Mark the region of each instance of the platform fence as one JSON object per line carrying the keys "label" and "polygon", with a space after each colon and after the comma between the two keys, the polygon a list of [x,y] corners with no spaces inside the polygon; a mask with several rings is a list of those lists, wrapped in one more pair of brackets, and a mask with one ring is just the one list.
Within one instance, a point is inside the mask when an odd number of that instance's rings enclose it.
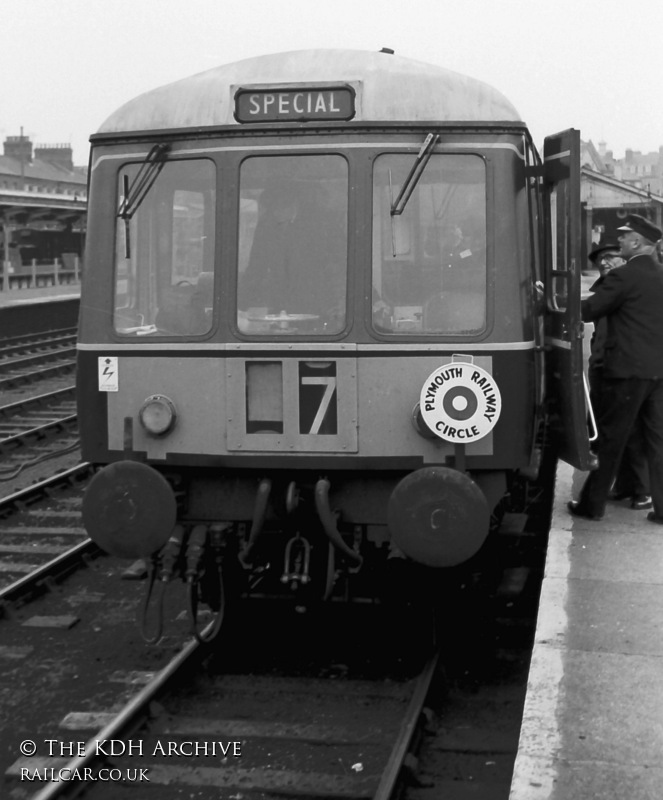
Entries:
{"label": "platform fence", "polygon": [[6,292],[18,289],[34,288],[70,284],[79,284],[81,279],[81,258],[75,254],[63,254],[62,258],[56,258],[53,262],[39,263],[34,259],[28,264],[17,266],[8,261],[2,262],[2,270],[0,284],[0,290]]}

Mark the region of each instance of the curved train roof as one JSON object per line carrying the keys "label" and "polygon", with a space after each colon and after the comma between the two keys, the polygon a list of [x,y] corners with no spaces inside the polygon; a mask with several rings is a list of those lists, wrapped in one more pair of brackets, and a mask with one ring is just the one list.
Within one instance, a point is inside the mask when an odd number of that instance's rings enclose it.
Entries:
{"label": "curved train roof", "polygon": [[520,122],[521,118],[511,103],[499,92],[485,83],[446,69],[387,53],[329,49],[297,51],[256,57],[217,67],[142,94],[121,107],[106,120],[99,130],[99,134],[208,126],[240,125],[234,117],[234,93],[238,88],[271,85],[277,92],[280,87],[307,84],[349,84],[356,91],[356,113],[352,122],[440,121],[445,122]]}

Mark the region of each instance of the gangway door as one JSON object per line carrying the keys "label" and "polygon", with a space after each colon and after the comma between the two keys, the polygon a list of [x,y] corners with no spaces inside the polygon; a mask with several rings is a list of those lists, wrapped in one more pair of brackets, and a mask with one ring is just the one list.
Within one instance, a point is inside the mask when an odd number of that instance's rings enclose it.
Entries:
{"label": "gangway door", "polygon": [[587,424],[587,411],[583,370],[583,327],[580,310],[581,286],[580,140],[579,130],[570,129],[546,138],[544,144],[544,177],[547,214],[546,293],[546,342],[548,354],[548,386],[554,399],[553,416],[559,457],[578,469],[586,470],[595,466],[595,456],[591,453]]}

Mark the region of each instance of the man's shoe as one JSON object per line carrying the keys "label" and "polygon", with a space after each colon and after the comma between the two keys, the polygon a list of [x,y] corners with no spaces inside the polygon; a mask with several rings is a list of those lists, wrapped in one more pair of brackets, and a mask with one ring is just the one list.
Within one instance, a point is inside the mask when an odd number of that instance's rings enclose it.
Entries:
{"label": "man's shoe", "polygon": [[652,508],[653,504],[651,496],[643,495],[635,495],[632,499],[631,504],[631,508],[637,510],[642,510]]}
{"label": "man's shoe", "polygon": [[658,524],[663,525],[663,517],[659,516],[654,512],[653,511],[647,514],[647,520],[654,523]]}
{"label": "man's shoe", "polygon": [[587,512],[583,509],[578,501],[569,501],[567,505],[568,510],[573,516],[590,520],[597,521],[602,519],[604,515],[597,515],[591,514]]}

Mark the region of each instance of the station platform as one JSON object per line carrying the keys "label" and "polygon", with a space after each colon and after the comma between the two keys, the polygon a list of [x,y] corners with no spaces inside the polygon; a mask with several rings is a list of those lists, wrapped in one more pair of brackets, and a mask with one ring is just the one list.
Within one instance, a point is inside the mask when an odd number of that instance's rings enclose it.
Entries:
{"label": "station platform", "polygon": [[0,338],[30,335],[41,332],[76,327],[78,320],[80,301],[80,284],[0,291]]}
{"label": "station platform", "polygon": [[46,301],[52,301],[60,299],[70,299],[76,297],[80,297],[80,292],[81,288],[80,284],[65,284],[57,286],[51,286],[22,289],[12,289],[5,291],[0,291],[0,308],[16,305],[22,305]]}
{"label": "station platform", "polygon": [[554,509],[518,751],[509,800],[661,800],[663,794],[663,527],[646,520],[647,511],[632,511],[627,502],[609,503],[603,521],[590,521],[572,517],[565,506],[570,499],[576,499],[586,475],[560,462],[557,472]]}

